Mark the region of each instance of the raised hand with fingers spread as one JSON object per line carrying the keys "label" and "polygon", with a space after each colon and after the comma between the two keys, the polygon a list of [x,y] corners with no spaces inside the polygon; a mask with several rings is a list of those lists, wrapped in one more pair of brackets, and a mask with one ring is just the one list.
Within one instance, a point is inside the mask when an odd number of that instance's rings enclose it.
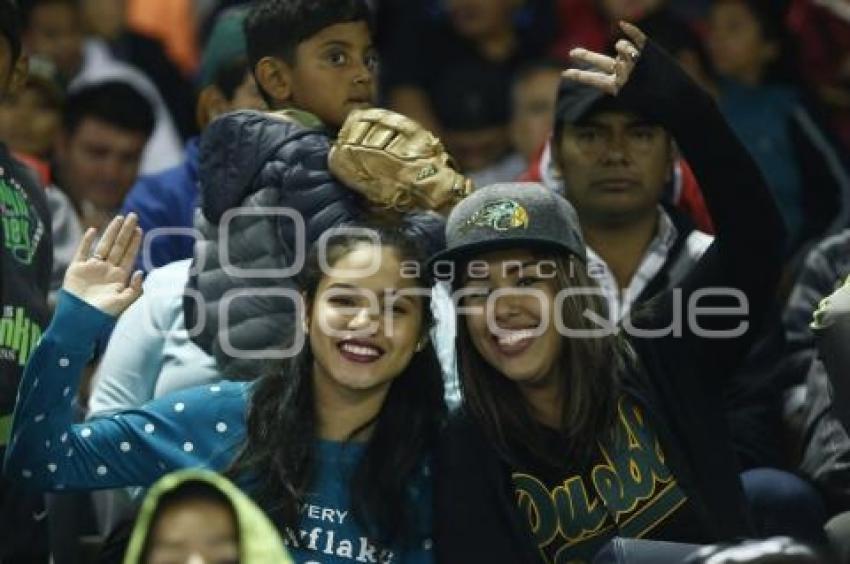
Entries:
{"label": "raised hand with fingers spread", "polygon": [[143,277],[140,270],[130,275],[142,240],[142,232],[138,225],[137,215],[131,213],[126,218],[119,216],[112,219],[92,253],[91,249],[98,232],[92,228],[86,232],[66,273],[63,284],[64,290],[109,315],[118,316],[141,295]]}
{"label": "raised hand with fingers spread", "polygon": [[615,46],[618,55],[613,57],[581,48],[571,50],[570,55],[576,60],[590,65],[591,69],[569,69],[563,72],[564,77],[589,86],[597,88],[611,95],[617,95],[627,82],[639,59],[647,40],[646,35],[634,25],[626,22],[620,22],[620,27],[628,39],[620,39]]}

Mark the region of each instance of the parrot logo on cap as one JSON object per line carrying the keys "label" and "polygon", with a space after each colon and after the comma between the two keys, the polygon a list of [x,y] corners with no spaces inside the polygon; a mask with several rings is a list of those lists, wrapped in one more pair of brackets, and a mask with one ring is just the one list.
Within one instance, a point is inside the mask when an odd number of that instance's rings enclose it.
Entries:
{"label": "parrot logo on cap", "polygon": [[527,228],[529,223],[529,215],[525,208],[514,200],[505,199],[489,203],[477,211],[464,223],[463,230],[465,231],[475,226],[487,228],[502,232],[512,229]]}

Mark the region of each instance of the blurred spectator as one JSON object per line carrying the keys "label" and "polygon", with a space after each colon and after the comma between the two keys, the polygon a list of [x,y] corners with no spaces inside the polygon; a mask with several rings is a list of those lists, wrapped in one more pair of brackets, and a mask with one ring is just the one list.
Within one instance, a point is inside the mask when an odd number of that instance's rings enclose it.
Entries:
{"label": "blurred spectator", "polygon": [[84,225],[100,228],[117,213],[128,191],[136,180],[142,153],[154,127],[153,111],[144,97],[126,83],[113,81],[81,88],[68,96],[57,155],[57,183],[73,200],[79,211]]}
{"label": "blurred spectator", "polygon": [[29,167],[38,175],[40,183],[44,186],[51,219],[53,246],[53,265],[50,287],[50,303],[52,307],[66,269],[82,235],[82,228],[74,207],[69,198],[52,184],[51,163],[61,128],[64,101],[63,96],[52,75],[47,74],[49,66],[31,64],[27,81],[18,93],[9,96],[0,105],[0,140],[6,143],[15,156]]}
{"label": "blurred spectator", "polygon": [[85,28],[90,34],[105,41],[114,57],[137,68],[146,74],[158,88],[184,140],[198,133],[194,117],[194,88],[164,51],[162,44],[158,40],[128,28],[126,22],[126,0],[80,0]]}
{"label": "blurred spectator", "polygon": [[155,108],[156,128],[143,156],[142,172],[153,173],[178,165],[182,157],[182,143],[171,116],[157,88],[146,75],[139,70],[116,59],[111,53],[106,43],[98,39],[84,40],[79,0],[21,0],[25,44],[32,55],[45,59],[55,65],[62,82],[72,89],[85,85],[112,80],[118,80],[128,83],[144,95]]}
{"label": "blurred spectator", "polygon": [[84,39],[77,0],[21,0],[20,3],[24,27],[24,41],[30,54],[42,57],[54,64],[63,84],[67,84],[79,72],[83,62],[82,46]]}
{"label": "blurred spectator", "polygon": [[787,251],[792,252],[805,242],[846,225],[848,217],[847,205],[850,192],[850,180],[839,153],[817,120],[803,89],[798,85],[792,41],[783,24],[785,1],[769,0],[718,0],[711,9],[709,44],[713,64],[721,78],[719,84],[720,106],[733,128],[757,161],[775,197],[789,233]]}
{"label": "blurred spectator", "polygon": [[164,476],[148,492],[132,532],[124,564],[206,563],[217,564],[236,562],[243,564],[291,564],[278,532],[266,515],[254,502],[223,476],[205,470],[184,470]]}
{"label": "blurred spectator", "polygon": [[522,64],[537,57],[544,49],[547,38],[524,32],[515,24],[522,2],[518,0],[446,0],[446,16],[422,26],[406,46],[400,46],[387,53],[386,73],[389,105],[441,135],[449,151],[467,173],[479,171],[505,157],[510,151],[510,136],[508,126],[510,111],[510,90],[513,74]]}
{"label": "blurred spectator", "polygon": [[530,63],[518,72],[513,83],[512,100],[511,136],[514,148],[522,158],[526,166],[544,145],[551,131],[554,121],[556,96],[561,77],[561,72],[565,67],[561,61],[551,59]]}
{"label": "blurred spectator", "polygon": [[47,165],[52,155],[61,127],[63,104],[63,93],[52,77],[42,74],[32,68],[26,82],[17,93],[9,96],[0,105],[0,137],[12,151],[40,161],[39,170],[42,182],[46,184],[50,182],[49,173],[45,176]]}
{"label": "blurred spectator", "polygon": [[[178,260],[192,257],[194,240],[189,234],[159,235],[154,230],[158,228],[192,228],[194,216],[198,203],[198,138],[189,141],[186,148],[186,159],[181,165],[158,174],[140,178],[127,196],[121,213],[137,212],[139,224],[150,241],[143,248],[138,260],[138,266],[146,271]],[[244,33],[242,27],[247,10],[237,9],[222,15],[205,50],[201,70],[201,89],[197,109],[198,126],[202,129],[220,114],[239,109],[266,109],[266,105],[259,93],[247,59]]]}

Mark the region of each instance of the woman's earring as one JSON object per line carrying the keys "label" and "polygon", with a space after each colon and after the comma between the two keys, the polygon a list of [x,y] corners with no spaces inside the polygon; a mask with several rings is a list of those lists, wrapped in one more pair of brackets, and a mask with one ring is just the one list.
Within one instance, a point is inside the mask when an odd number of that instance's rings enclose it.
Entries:
{"label": "woman's earring", "polygon": [[422,337],[424,338],[420,339],[417,345],[416,350],[417,353],[423,351],[426,346],[428,342],[428,338],[426,337]]}

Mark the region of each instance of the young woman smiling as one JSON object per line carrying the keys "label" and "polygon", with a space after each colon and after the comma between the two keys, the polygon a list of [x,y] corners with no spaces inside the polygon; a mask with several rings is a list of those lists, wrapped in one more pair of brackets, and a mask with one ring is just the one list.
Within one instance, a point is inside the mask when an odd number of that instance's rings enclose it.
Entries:
{"label": "young woman smiling", "polygon": [[[724,121],[709,96],[688,79],[678,66],[633,26],[621,24],[629,39],[618,41],[616,58],[577,49],[572,54],[591,68],[566,71],[565,78],[599,90],[597,103],[614,97],[657,119],[675,138],[699,179],[717,229],[717,239],[694,270],[673,290],[661,296],[621,326],[610,326],[601,291],[589,274],[585,246],[575,211],[563,197],[537,184],[493,185],[476,191],[453,210],[447,225],[447,250],[432,258],[432,264],[452,260],[461,276],[454,280],[459,309],[457,347],[464,407],[450,423],[437,458],[435,521],[437,548],[441,562],[591,562],[603,544],[617,536],[695,543],[732,539],[751,533],[735,460],[726,435],[722,409],[722,381],[743,358],[772,299],[781,266],[782,222],[754,163]],[[636,166],[627,143],[614,138],[604,167],[618,170]],[[758,213],[758,228],[749,224]]]}
{"label": "young woman smiling", "polygon": [[[368,557],[383,562],[432,562],[429,454],[443,416],[442,385],[439,366],[427,333],[430,324],[429,289],[422,279],[403,275],[402,264],[420,261],[430,239],[438,249],[442,236],[432,237],[432,228],[443,223],[417,215],[399,225],[329,233],[325,247],[325,271],[321,271],[318,251],[314,250],[299,281],[305,304],[303,322],[306,341],[296,354],[255,383],[227,382],[185,390],[159,399],[140,408],[74,425],[69,400],[97,339],[140,293],[140,275],[129,276],[142,237],[134,215],[114,220],[90,256],[95,233],[88,231],[66,276],[56,315],[27,368],[17,406],[5,470],[23,487],[45,490],[80,490],[149,485],[171,470],[196,466],[226,472],[258,500],[283,530],[283,537],[296,562],[340,563]],[[282,338],[291,328],[281,328]]]}

